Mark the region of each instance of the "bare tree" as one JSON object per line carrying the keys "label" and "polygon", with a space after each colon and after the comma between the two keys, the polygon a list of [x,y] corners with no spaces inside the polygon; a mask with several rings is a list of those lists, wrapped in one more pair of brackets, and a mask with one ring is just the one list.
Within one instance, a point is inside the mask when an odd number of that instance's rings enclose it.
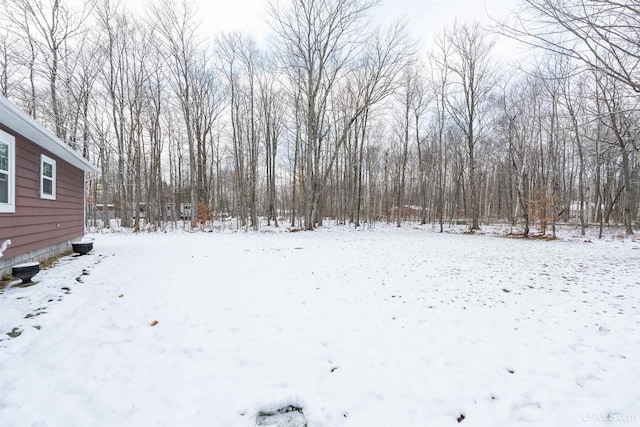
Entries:
{"label": "bare tree", "polygon": [[[130,31],[128,24],[123,15],[115,11],[110,0],[105,0],[95,5],[95,11],[98,24],[105,35],[104,55],[106,59],[106,66],[103,71],[102,81],[107,93],[110,123],[115,139],[117,162],[117,171],[115,183],[111,182],[117,187],[116,203],[124,226],[129,226],[130,210],[127,206],[130,201],[127,179],[129,175],[128,168],[128,162],[125,155],[126,137],[125,86],[126,60],[125,49]],[[106,146],[101,149],[100,158],[103,165],[103,174],[108,163],[109,153],[107,149],[110,144],[111,136],[105,126],[99,126],[101,141]],[[104,212],[106,215],[108,200],[104,200]]]}
{"label": "bare tree", "polygon": [[69,105],[68,126],[69,143],[73,148],[82,152],[83,157],[89,159],[91,121],[89,115],[92,100],[97,94],[95,87],[101,69],[105,64],[104,52],[99,46],[99,42],[85,38],[79,43],[79,49],[66,56],[64,64],[65,70],[65,83],[64,87]]}
{"label": "bare tree", "polygon": [[506,120],[510,173],[512,177],[511,186],[515,193],[514,209],[511,214],[514,219],[518,216],[522,216],[524,238],[529,236],[532,217],[532,177],[536,168],[536,143],[539,127],[537,118],[541,109],[542,90],[539,82],[533,76],[525,76],[513,82],[505,88],[502,99],[504,116]]}
{"label": "bare tree", "polygon": [[489,39],[489,34],[476,22],[471,24],[457,24],[453,27],[448,35],[452,50],[452,55],[447,58],[446,66],[452,74],[452,96],[447,102],[447,108],[452,119],[465,135],[468,165],[469,197],[471,208],[472,230],[479,229],[479,191],[477,183],[476,145],[484,135],[486,114],[484,110],[487,105],[495,85],[496,70],[492,68],[490,55],[493,44]]}
{"label": "bare tree", "polygon": [[640,9],[636,1],[598,0],[523,0],[521,11],[513,23],[501,25],[503,33],[532,45],[556,52],[574,59],[586,66],[621,82],[636,91],[640,93],[640,80],[637,74],[640,63]]}
{"label": "bare tree", "polygon": [[17,70],[17,53],[15,47],[14,49],[15,42],[12,38],[12,34],[8,30],[1,34],[0,35],[0,94],[5,97],[8,97],[11,91],[13,84],[13,77]]}
{"label": "bare tree", "polygon": [[[164,57],[157,45],[151,54],[155,59],[156,67],[149,70],[145,91],[148,102],[144,114],[143,122],[149,142],[145,181],[145,194],[146,216],[147,223],[153,224],[158,229],[163,225],[176,220],[175,200],[165,193],[167,176],[163,172],[163,157],[166,147],[163,123],[163,115],[170,111],[169,106],[162,101],[169,95],[167,88],[167,80],[164,74]],[[165,206],[171,207],[168,211]],[[169,180],[171,177],[171,167],[170,172]]]}
{"label": "bare tree", "polygon": [[237,195],[240,223],[244,226],[249,218],[252,228],[258,229],[257,204],[258,163],[260,127],[258,123],[260,114],[259,107],[258,69],[260,65],[260,54],[254,40],[245,34],[239,33],[234,33],[223,37],[219,46],[219,50],[227,83],[227,91],[230,97],[230,114]]}
{"label": "bare tree", "polygon": [[311,230],[318,221],[317,213],[323,174],[321,156],[325,149],[328,123],[326,117],[330,95],[338,83],[342,72],[355,55],[360,27],[364,14],[379,2],[375,0],[358,0],[347,2],[336,0],[292,0],[287,9],[274,2],[269,5],[273,28],[280,37],[280,47],[284,53],[282,58],[285,66],[296,74],[296,69],[302,70],[301,90],[304,97],[305,129],[305,176],[303,190],[305,228]]}
{"label": "bare tree", "polygon": [[208,172],[209,156],[209,141],[213,136],[213,128],[215,123],[221,115],[224,105],[221,84],[217,69],[213,64],[213,59],[207,53],[202,52],[198,61],[194,64],[191,72],[192,92],[192,111],[191,115],[193,132],[196,148],[196,178],[197,198],[202,207],[206,205],[209,210],[211,206]]}
{"label": "bare tree", "polygon": [[259,80],[261,124],[263,128],[265,155],[266,176],[267,226],[272,219],[276,228],[278,225],[278,219],[276,178],[278,174],[278,167],[277,156],[279,143],[283,130],[286,110],[282,90],[278,83],[276,71],[276,64],[267,62]]}
{"label": "bare tree", "polygon": [[4,14],[12,19],[15,25],[28,35],[29,41],[34,44],[45,64],[48,82],[53,124],[54,123],[56,135],[64,140],[67,136],[62,102],[59,98],[59,82],[61,61],[64,61],[66,44],[81,33],[83,20],[87,15],[84,10],[79,14],[74,12],[60,0],[3,0]]}
{"label": "bare tree", "polygon": [[586,176],[585,129],[588,129],[586,121],[590,119],[586,114],[583,100],[586,98],[585,87],[588,83],[585,79],[585,75],[576,80],[577,88],[574,89],[572,79],[566,79],[563,81],[562,92],[563,103],[568,114],[570,122],[572,134],[572,141],[577,151],[578,159],[578,213],[581,229],[581,235],[585,235],[588,221],[588,216],[586,212]]}
{"label": "bare tree", "polygon": [[396,226],[400,228],[405,202],[407,166],[409,158],[409,146],[415,134],[416,136],[416,146],[420,150],[419,125],[420,111],[422,102],[421,95],[421,88],[418,75],[415,69],[407,67],[403,72],[400,89],[396,95],[399,108],[397,112],[395,138],[400,142],[399,147],[399,162],[397,170],[398,174],[396,182],[395,200],[396,208]]}
{"label": "bare tree", "polygon": [[447,117],[447,102],[449,95],[449,69],[447,65],[452,54],[452,46],[446,31],[440,36],[436,37],[435,42],[436,45],[435,50],[429,53],[429,79],[430,91],[434,100],[433,121],[434,119],[436,152],[437,176],[436,216],[438,219],[440,233],[444,232],[444,214],[447,159],[445,149],[445,132]]}
{"label": "bare tree", "polygon": [[619,83],[616,84],[609,79],[604,77],[596,79],[601,97],[600,101],[603,103],[606,120],[603,120],[603,124],[610,134],[610,142],[617,146],[620,159],[622,176],[623,180],[621,184],[621,193],[624,196],[622,201],[623,219],[626,235],[633,235],[632,220],[633,222],[632,210],[634,195],[631,179],[632,175],[632,169],[631,152],[633,148],[634,137],[632,137],[634,129],[633,120],[630,120],[629,111],[624,108],[624,98]]}
{"label": "bare tree", "polygon": [[[409,54],[409,45],[403,28],[399,24],[386,33],[377,31],[369,35],[369,43],[363,44],[365,40],[362,26],[366,13],[377,4],[377,0],[358,0],[347,2],[339,0],[292,0],[288,8],[283,8],[275,3],[271,4],[270,12],[273,19],[272,25],[279,37],[279,46],[282,52],[282,63],[293,77],[300,78],[304,127],[302,131],[304,160],[303,195],[304,224],[306,229],[313,229],[320,220],[319,207],[325,185],[334,165],[342,145],[349,136],[355,123],[371,107],[389,94],[398,69]],[[358,85],[350,88],[350,96],[354,101],[347,116],[339,122],[331,121],[329,107],[336,92],[348,93],[345,89],[345,78]],[[347,72],[353,65],[358,64],[356,58],[362,58],[360,64],[363,80],[357,81]],[[339,123],[339,129],[334,126]]]}
{"label": "bare tree", "polygon": [[198,52],[199,40],[197,36],[198,23],[196,19],[196,11],[184,0],[158,0],[157,3],[151,5],[149,18],[155,23],[157,32],[161,39],[165,50],[171,59],[169,64],[171,84],[178,102],[183,119],[189,158],[189,185],[190,199],[194,218],[198,216],[197,208],[198,204],[197,157],[196,137],[193,127],[193,105],[194,99],[192,73],[198,59]]}

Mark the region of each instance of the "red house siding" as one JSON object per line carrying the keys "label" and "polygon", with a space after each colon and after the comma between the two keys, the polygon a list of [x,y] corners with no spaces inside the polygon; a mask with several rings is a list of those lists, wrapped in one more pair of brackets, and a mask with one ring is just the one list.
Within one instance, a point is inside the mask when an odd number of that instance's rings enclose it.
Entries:
{"label": "red house siding", "polygon": [[[0,129],[15,136],[15,195],[15,213],[0,213],[0,242],[10,238],[12,242],[2,256],[9,258],[17,255],[46,248],[82,236],[84,232],[84,172],[4,126],[0,125]],[[42,153],[56,161],[56,200],[49,200],[40,198],[40,161]]]}

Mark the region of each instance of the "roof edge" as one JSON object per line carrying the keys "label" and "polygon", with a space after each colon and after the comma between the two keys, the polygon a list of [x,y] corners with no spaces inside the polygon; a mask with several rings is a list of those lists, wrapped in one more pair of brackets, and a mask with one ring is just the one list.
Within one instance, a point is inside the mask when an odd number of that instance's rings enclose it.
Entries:
{"label": "roof edge", "polygon": [[98,168],[74,150],[51,132],[28,115],[5,97],[0,95],[0,111],[6,113],[1,116],[2,123],[13,131],[18,133],[76,167],[86,172],[95,173],[99,173]]}

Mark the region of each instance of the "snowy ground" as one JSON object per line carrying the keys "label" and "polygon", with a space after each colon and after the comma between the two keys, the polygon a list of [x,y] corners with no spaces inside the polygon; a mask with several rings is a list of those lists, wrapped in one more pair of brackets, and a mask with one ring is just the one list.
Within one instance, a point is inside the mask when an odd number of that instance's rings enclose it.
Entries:
{"label": "snowy ground", "polygon": [[[67,258],[36,276],[37,286],[5,289],[0,295],[0,426],[252,426],[269,422],[265,414],[289,407],[301,409],[289,418],[306,419],[309,427],[348,426],[583,426],[640,425],[640,243],[630,239],[586,242],[581,238],[541,241],[435,233],[427,230],[379,228],[373,231],[333,230],[292,233],[245,232],[118,234],[96,235],[94,249],[88,256]],[[4,332],[22,332],[13,339]]]}

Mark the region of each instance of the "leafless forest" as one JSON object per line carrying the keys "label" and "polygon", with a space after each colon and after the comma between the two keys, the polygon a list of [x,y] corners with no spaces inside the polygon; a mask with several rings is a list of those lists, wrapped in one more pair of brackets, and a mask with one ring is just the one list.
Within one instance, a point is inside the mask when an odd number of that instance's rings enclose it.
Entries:
{"label": "leafless forest", "polygon": [[[205,38],[200,14],[185,1],[155,0],[141,13],[134,13],[112,0],[90,0],[81,8],[72,8],[62,0],[0,0],[0,90],[6,96],[100,168],[102,173],[87,184],[87,219],[91,224],[111,206],[125,227],[159,227],[185,216],[185,206],[191,206],[194,223],[230,216],[239,227],[257,228],[265,224],[313,229],[328,219],[355,226],[381,221],[400,222],[410,219],[442,228],[452,222],[465,222],[472,230],[493,222],[511,223],[528,236],[530,228],[554,234],[556,224],[570,222],[585,228],[620,224],[628,235],[640,225],[639,132],[640,69],[640,5],[637,0],[523,0],[510,19],[487,26],[474,22],[454,22],[424,47],[417,44],[402,21],[383,28],[370,21],[377,0],[291,0],[269,3],[267,7],[272,35],[263,44],[240,32]],[[531,54],[516,64],[509,64],[495,42],[505,37],[530,46]]]}

